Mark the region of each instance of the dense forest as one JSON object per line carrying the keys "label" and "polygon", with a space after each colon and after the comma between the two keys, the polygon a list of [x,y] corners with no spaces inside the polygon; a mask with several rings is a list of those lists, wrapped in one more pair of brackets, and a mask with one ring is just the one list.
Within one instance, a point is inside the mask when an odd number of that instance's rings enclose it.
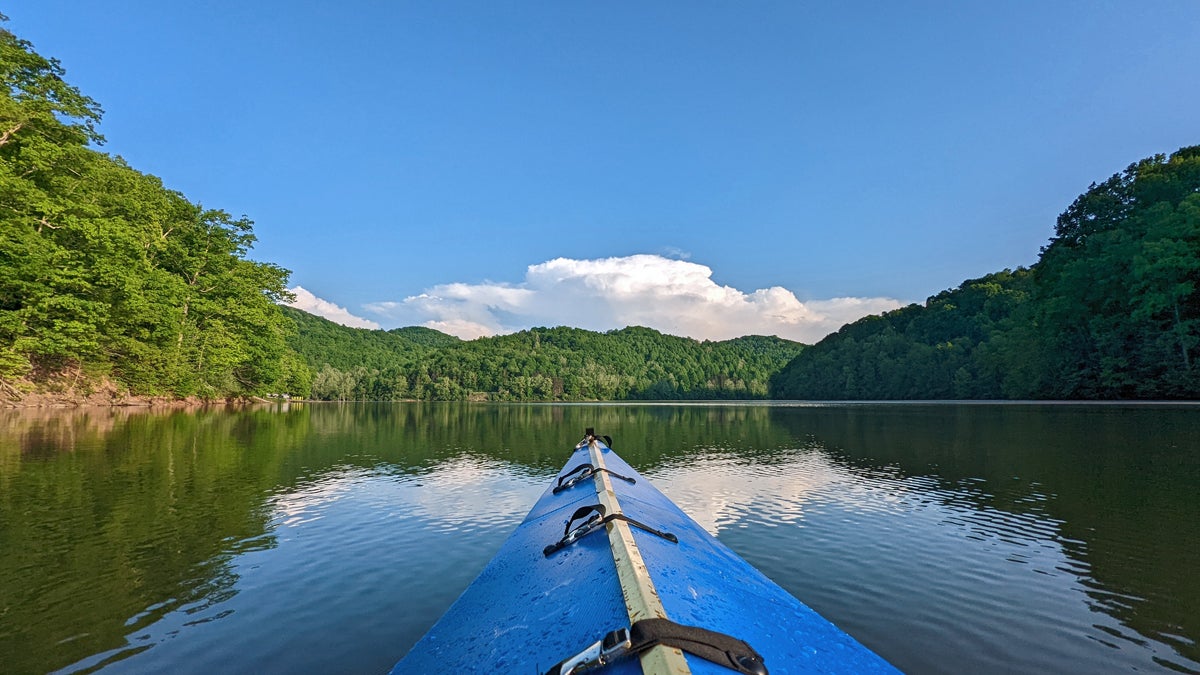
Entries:
{"label": "dense forest", "polygon": [[284,338],[293,328],[276,303],[286,298],[287,270],[246,258],[254,239],[249,220],[197,205],[116,157],[100,152],[100,105],[63,80],[64,70],[56,60],[42,57],[25,41],[0,27],[0,383],[13,395],[15,383],[34,382],[66,373],[76,382],[115,381],[135,392],[206,397],[244,396],[285,388],[303,363],[288,351]]}
{"label": "dense forest", "polygon": [[1200,334],[1200,145],[1139,161],[1101,184],[1094,184],[1058,218],[1054,235],[1032,268],[1003,271],[970,281],[928,299],[924,305],[913,305],[849,324],[808,349],[771,379],[772,397],[795,399],[1193,399],[1200,397],[1200,368],[1196,363]]}
{"label": "dense forest", "polygon": [[766,397],[769,377],[800,352],[803,345],[776,337],[750,336],[720,342],[702,341],[666,335],[647,328],[633,327],[601,333],[571,328],[536,328],[508,335],[465,341],[428,329],[412,327],[388,331],[348,328],[294,309],[287,310],[299,328],[289,341],[312,368],[311,397],[328,400],[461,400],[465,399],[515,401],[661,399],[745,399]]}

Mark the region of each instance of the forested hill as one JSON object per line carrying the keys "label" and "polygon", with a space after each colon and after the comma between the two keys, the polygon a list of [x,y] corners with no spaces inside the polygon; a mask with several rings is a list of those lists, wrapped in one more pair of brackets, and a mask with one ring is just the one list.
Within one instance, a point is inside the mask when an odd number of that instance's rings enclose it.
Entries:
{"label": "forested hill", "polygon": [[195,204],[151,177],[96,149],[104,140],[96,130],[102,113],[97,103],[64,81],[61,64],[36,53],[31,45],[0,26],[0,399],[16,401],[40,388],[90,390],[99,384],[138,394],[219,398],[293,389],[302,364],[285,346],[284,337],[291,327],[276,303],[286,297],[287,270],[247,258],[254,239],[249,220]]}
{"label": "forested hill", "polygon": [[925,303],[858,320],[808,349],[771,380],[772,397],[788,399],[1200,399],[1200,366],[1196,363],[1200,341],[1200,145],[1141,161],[1083,193],[1058,219],[1054,235],[1032,268],[989,274],[932,297]]}
{"label": "forested hill", "polygon": [[348,328],[298,310],[285,308],[298,327],[289,344],[305,358],[312,372],[311,396],[328,400],[484,400],[517,401],[659,399],[737,399],[766,398],[768,378],[800,352],[804,345],[775,337],[751,336],[715,343],[671,336],[646,328],[634,327],[601,333],[571,328],[537,328],[508,335],[465,341],[432,330],[412,327],[389,331]]}

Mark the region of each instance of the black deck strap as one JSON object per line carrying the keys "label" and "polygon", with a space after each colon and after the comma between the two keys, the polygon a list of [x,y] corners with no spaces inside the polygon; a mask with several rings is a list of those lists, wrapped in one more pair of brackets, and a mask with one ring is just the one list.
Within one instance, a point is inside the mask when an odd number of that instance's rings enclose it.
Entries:
{"label": "black deck strap", "polygon": [[596,471],[602,471],[609,474],[611,476],[627,482],[631,484],[636,484],[636,480],[634,478],[625,476],[612,471],[606,468],[601,468]]}
{"label": "black deck strap", "polygon": [[612,514],[603,518],[602,522],[605,523],[615,520],[621,520],[626,522],[633,526],[672,542],[673,543],[678,543],[678,537],[671,533],[657,529],[621,514]]}
{"label": "black deck strap", "polygon": [[[606,468],[595,468],[591,463],[583,463],[559,476],[557,484],[552,490],[552,494],[557,494],[562,491],[568,489],[581,481],[591,477],[597,473],[602,471],[614,477],[625,481],[631,484],[636,484],[636,479],[618,474]],[[572,474],[579,474],[572,477]]]}
{"label": "black deck strap", "polygon": [[762,656],[746,642],[725,634],[697,627],[683,625],[663,618],[638,620],[628,629],[619,629],[611,632],[579,654],[563,660],[547,671],[545,675],[561,675],[597,669],[625,656],[638,655],[657,646],[673,647],[745,675],[769,675]]}
{"label": "black deck strap", "polygon": [[697,627],[682,625],[666,619],[655,618],[641,620],[632,624],[630,631],[631,651],[639,653],[659,645],[674,647],[714,663],[724,666],[744,675],[768,675],[768,671],[760,654],[744,641],[725,634]]}
{"label": "black deck strap", "polygon": [[578,508],[567,522],[564,531],[564,536],[570,535],[571,530],[571,526],[575,521],[585,517],[590,513],[598,514],[598,517],[602,519],[605,515],[606,511],[605,507],[601,504],[594,504]]}
{"label": "black deck strap", "polygon": [[[553,489],[553,493],[556,494],[591,476],[595,471],[595,467],[589,463],[583,463],[559,476],[556,486]],[[573,478],[567,479],[571,476],[578,473],[580,474]]]}
{"label": "black deck strap", "polygon": [[[563,537],[558,541],[545,547],[542,554],[547,557],[559,550],[573,543],[580,538],[600,527],[604,521],[605,507],[600,504],[582,506],[574,512],[566,524]],[[586,518],[584,522],[573,529],[572,525],[578,520]]]}
{"label": "black deck strap", "polygon": [[[674,534],[657,529],[620,513],[605,515],[606,509],[601,503],[579,507],[566,523],[563,536],[559,541],[549,545],[543,549],[544,556],[548,557],[552,554],[573,543],[584,536],[606,524],[615,520],[621,520],[633,526],[677,544],[679,539]],[[583,523],[573,528],[575,522],[584,519]]]}

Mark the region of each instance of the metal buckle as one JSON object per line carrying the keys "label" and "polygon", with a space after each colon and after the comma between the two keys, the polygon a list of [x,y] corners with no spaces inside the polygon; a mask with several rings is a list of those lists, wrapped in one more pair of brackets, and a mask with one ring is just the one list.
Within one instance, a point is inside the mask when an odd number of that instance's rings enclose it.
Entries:
{"label": "metal buckle", "polygon": [[629,629],[625,628],[620,628],[609,633],[601,640],[591,645],[586,649],[575,656],[564,661],[560,671],[561,675],[572,675],[603,666],[629,653],[631,645]]}
{"label": "metal buckle", "polygon": [[593,515],[580,525],[570,531],[561,541],[565,544],[570,544],[578,539],[594,530],[601,519],[600,515]]}
{"label": "metal buckle", "polygon": [[567,489],[590,477],[594,474],[594,470],[585,470],[577,475],[566,481],[561,485],[561,489]]}

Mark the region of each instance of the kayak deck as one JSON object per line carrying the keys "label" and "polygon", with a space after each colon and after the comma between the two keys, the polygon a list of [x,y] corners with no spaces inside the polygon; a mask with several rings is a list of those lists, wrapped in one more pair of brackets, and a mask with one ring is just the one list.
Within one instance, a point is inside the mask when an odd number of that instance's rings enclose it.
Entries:
{"label": "kayak deck", "polygon": [[[602,441],[590,436],[575,449],[559,478],[585,464],[607,469],[556,493],[552,483],[485,569],[443,616],[393,669],[393,675],[447,671],[542,673],[600,640],[609,632],[639,619],[665,616],[676,623],[708,629],[743,640],[761,655],[770,673],[895,673],[892,666],[783,590],[717,540],[628,465]],[[619,658],[600,671],[617,675],[654,672],[724,674],[736,671],[673,648],[658,646],[638,657]],[[675,536],[676,542],[616,519],[548,555],[543,550],[564,537],[564,527],[579,508],[597,504],[647,526]],[[632,540],[632,552],[622,548],[622,539]]]}

